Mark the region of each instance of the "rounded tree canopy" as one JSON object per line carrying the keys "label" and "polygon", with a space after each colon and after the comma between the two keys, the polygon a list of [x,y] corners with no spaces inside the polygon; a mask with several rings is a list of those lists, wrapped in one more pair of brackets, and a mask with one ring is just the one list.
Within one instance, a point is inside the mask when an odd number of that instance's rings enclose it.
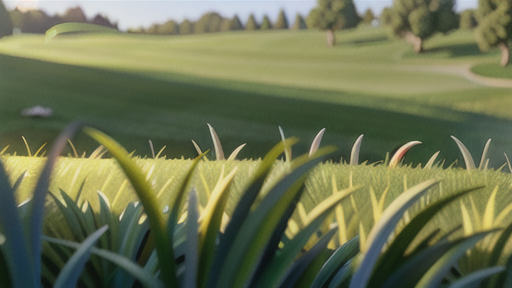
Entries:
{"label": "rounded tree canopy", "polygon": [[355,6],[352,0],[318,0],[318,5],[310,13],[307,19],[308,27],[317,28],[321,30],[331,30],[331,31],[343,29],[347,29],[356,27],[360,20],[355,8]]}

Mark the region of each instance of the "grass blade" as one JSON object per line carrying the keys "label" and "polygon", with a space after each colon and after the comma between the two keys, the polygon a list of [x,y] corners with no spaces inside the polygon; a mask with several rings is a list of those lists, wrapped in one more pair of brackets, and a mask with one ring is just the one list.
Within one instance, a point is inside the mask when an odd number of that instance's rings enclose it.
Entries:
{"label": "grass blade", "polygon": [[216,132],[212,126],[208,123],[206,124],[208,125],[210,132],[211,136],[214,146],[216,157],[217,160],[225,160],[225,158],[222,146],[219,138]]}
{"label": "grass blade", "polygon": [[155,153],[153,144],[151,140],[149,139],[148,141],[152,155],[152,158],[155,159]]}
{"label": "grass blade", "polygon": [[71,287],[75,287],[77,283],[81,273],[86,263],[90,257],[90,251],[96,242],[105,232],[109,227],[105,225],[93,233],[84,240],[80,246],[64,266],[58,276],[54,284],[55,288]]}
{"label": "grass blade", "polygon": [[197,192],[193,188],[189,195],[189,199],[187,224],[187,236],[185,257],[186,265],[184,284],[183,287],[197,287],[197,281],[196,283],[198,268],[199,260],[199,256],[198,249],[199,251],[198,223],[199,215],[197,199]]}
{"label": "grass blade", "polygon": [[154,238],[161,270],[167,272],[160,274],[165,284],[170,287],[177,287],[176,270],[172,248],[172,239],[166,231],[163,217],[160,212],[155,194],[152,190],[151,185],[146,181],[145,177],[135,162],[128,156],[128,152],[114,140],[105,134],[95,129],[88,127],[84,129],[85,133],[93,138],[108,149],[110,153],[118,162],[127,177],[130,181],[142,204],[147,215]]}
{"label": "grass blade", "polygon": [[407,151],[411,149],[412,147],[423,143],[419,141],[410,141],[399,148],[395,153],[391,159],[389,163],[389,168],[393,168],[397,166],[405,155]]}
{"label": "grass blade", "polygon": [[318,150],[323,136],[326,129],[327,128],[322,128],[315,137],[312,143],[309,151],[309,155],[310,157]]}
{"label": "grass blade", "polygon": [[475,164],[473,158],[468,150],[464,144],[458,139],[454,136],[451,136],[451,138],[455,141],[459,148],[462,154],[466,165],[466,169],[469,170],[477,168],[475,166]]}
{"label": "grass blade", "polygon": [[424,167],[424,169],[431,169],[434,163],[434,162],[439,154],[440,152],[441,151],[437,151],[437,152],[433,154],[433,155],[429,160]]}
{"label": "grass blade", "polygon": [[[285,155],[285,161],[289,163],[290,161],[291,163],[292,155],[291,146],[285,146],[285,151],[284,149]],[[282,142],[285,143],[285,139],[286,139],[283,131],[281,127],[282,126],[278,126]]]}
{"label": "grass blade", "polygon": [[506,153],[504,153],[504,155],[506,159],[510,173],[512,174],[512,166],[510,161]]}
{"label": "grass blade", "polygon": [[440,181],[432,180],[428,180],[417,185],[407,190],[393,201],[383,213],[379,221],[374,226],[368,236],[366,243],[367,249],[363,250],[365,253],[364,257],[359,267],[365,267],[356,270],[351,280],[350,287],[364,287],[367,285],[374,267],[381,252],[382,248],[387,241],[389,236],[392,232],[405,211],[418,199],[428,191],[428,189],[437,184]]}
{"label": "grass blade", "polygon": [[491,142],[491,138],[490,140],[489,138],[484,147],[484,148],[481,159],[478,170],[479,169],[485,169],[485,164],[488,159],[487,156],[489,148]]}
{"label": "grass blade", "polygon": [[365,134],[361,134],[356,140],[352,148],[351,153],[350,161],[350,165],[359,165],[359,159],[360,149],[364,135]]}
{"label": "grass blade", "polygon": [[495,266],[476,271],[465,276],[461,279],[451,284],[448,288],[457,288],[472,287],[476,284],[485,279],[493,275],[501,272],[505,270],[505,268],[501,266]]}
{"label": "grass blade", "polygon": [[232,161],[235,160],[236,157],[239,153],[246,145],[246,143],[243,144],[239,146],[232,152],[228,158],[228,161]]}
{"label": "grass blade", "polygon": [[200,155],[202,154],[202,152],[198,144],[193,140],[191,140],[199,156]]}

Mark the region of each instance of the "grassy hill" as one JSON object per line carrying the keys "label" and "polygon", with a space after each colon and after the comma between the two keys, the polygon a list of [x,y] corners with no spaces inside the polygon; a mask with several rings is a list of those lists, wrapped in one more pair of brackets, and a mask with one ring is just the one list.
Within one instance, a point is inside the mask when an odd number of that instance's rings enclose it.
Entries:
{"label": "grassy hill", "polygon": [[[496,167],[504,163],[503,152],[512,154],[512,97],[509,88],[494,88],[471,82],[462,73],[472,65],[498,62],[499,53],[482,54],[478,50],[470,32],[458,32],[446,37],[436,37],[426,42],[427,54],[415,55],[406,43],[386,39],[385,30],[365,28],[337,34],[338,46],[329,50],[325,45],[324,33],[317,31],[280,31],[227,33],[166,37],[118,34],[64,35],[47,41],[40,34],[2,38],[0,46],[0,148],[10,144],[9,152],[25,153],[21,135],[26,137],[33,150],[53,138],[64,125],[78,118],[85,119],[118,139],[128,149],[137,149],[137,154],[150,154],[147,140],[151,138],[157,149],[165,145],[169,147],[163,152],[170,157],[190,157],[196,155],[189,139],[195,139],[203,149],[212,147],[206,124],[212,124],[228,152],[244,142],[248,143],[239,157],[260,157],[279,140],[278,125],[282,126],[287,136],[298,136],[303,140],[297,149],[304,152],[314,136],[321,128],[327,128],[323,143],[336,145],[341,148],[336,157],[348,158],[351,145],[358,135],[365,133],[360,159],[373,161],[382,160],[386,152],[409,140],[423,140],[423,147],[414,148],[407,159],[424,163],[437,149],[448,162],[459,159],[459,151],[449,135],[457,135],[474,154],[479,154],[486,140],[492,137],[491,164]],[[55,114],[49,119],[25,119],[20,116],[21,109],[34,105],[44,105],[54,108]],[[79,151],[92,152],[96,144],[80,134],[75,142]]]}

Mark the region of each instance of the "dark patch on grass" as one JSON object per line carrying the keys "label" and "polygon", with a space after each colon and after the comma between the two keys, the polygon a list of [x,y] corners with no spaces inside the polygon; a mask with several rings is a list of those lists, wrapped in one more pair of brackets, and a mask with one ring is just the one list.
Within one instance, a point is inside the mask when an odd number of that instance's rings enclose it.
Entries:
{"label": "dark patch on grass", "polygon": [[501,67],[498,63],[491,63],[489,64],[482,64],[476,65],[471,68],[471,71],[476,74],[481,76],[495,78],[512,79],[512,64],[509,64],[509,65],[505,67]]}

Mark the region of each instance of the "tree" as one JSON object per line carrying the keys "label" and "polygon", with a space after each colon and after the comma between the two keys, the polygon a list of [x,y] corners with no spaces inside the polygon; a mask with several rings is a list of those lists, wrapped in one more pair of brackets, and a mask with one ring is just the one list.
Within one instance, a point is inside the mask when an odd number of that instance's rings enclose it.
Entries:
{"label": "tree", "polygon": [[278,15],[278,18],[274,26],[274,29],[288,29],[289,27],[288,21],[286,16],[284,10],[281,9]]}
{"label": "tree", "polygon": [[68,9],[65,14],[61,17],[63,23],[64,22],[75,22],[86,23],[87,19],[81,7],[77,6],[78,7]]}
{"label": "tree", "polygon": [[482,51],[486,51],[493,47],[499,47],[501,51],[501,58],[500,65],[504,67],[508,65],[510,61],[510,49],[512,38],[512,2],[507,0],[479,0],[479,4],[478,11],[481,17],[478,27],[475,30],[475,36],[478,46]]}
{"label": "tree", "polygon": [[391,23],[394,35],[401,37],[414,45],[414,51],[418,53],[423,51],[423,42],[434,34],[438,32],[446,34],[457,27],[459,22],[458,17],[454,10],[455,0],[394,0]]}
{"label": "tree", "polygon": [[221,26],[223,21],[223,17],[219,14],[215,12],[210,12],[205,14],[195,23],[194,28],[194,32],[197,33],[208,33],[217,32],[221,31]]}
{"label": "tree", "polygon": [[187,19],[185,19],[179,26],[179,34],[182,35],[186,35],[193,34],[194,32],[194,23],[192,22]]}
{"label": "tree", "polygon": [[243,25],[240,20],[238,16],[235,14],[232,19],[225,19],[223,23],[223,27],[222,31],[242,30],[244,29]]}
{"label": "tree", "polygon": [[267,15],[264,15],[262,23],[260,28],[261,30],[265,30],[272,29],[272,25]]}
{"label": "tree", "polygon": [[117,23],[113,23],[107,18],[109,17],[99,14],[97,14],[90,23],[94,24],[109,27],[114,29],[118,29]]}
{"label": "tree", "polygon": [[380,23],[381,23],[386,26],[388,26],[392,24],[393,14],[393,9],[389,7],[387,7],[383,9],[381,14],[380,17]]}
{"label": "tree", "polygon": [[376,18],[373,13],[371,9],[369,8],[368,8],[365,13],[362,19],[362,22],[366,24],[370,25],[375,18],[376,20]]}
{"label": "tree", "polygon": [[459,28],[465,30],[471,30],[475,28],[478,24],[476,13],[476,10],[472,9],[468,9],[463,11],[460,15],[460,17]]}
{"label": "tree", "polygon": [[295,19],[295,21],[292,27],[292,29],[296,30],[307,29],[306,21],[304,19],[299,13],[297,13]]}
{"label": "tree", "polygon": [[335,45],[335,37],[334,32],[337,30],[355,28],[360,21],[360,17],[357,14],[353,0],[318,0],[318,4],[310,13],[307,20],[308,27],[317,28],[321,30],[327,31],[327,46],[331,47]]}
{"label": "tree", "polygon": [[13,24],[10,16],[2,1],[0,1],[0,38],[7,36],[12,35],[13,29]]}
{"label": "tree", "polygon": [[252,14],[250,14],[250,15],[247,22],[246,26],[246,30],[256,30],[260,28],[258,24],[255,19],[254,15]]}

